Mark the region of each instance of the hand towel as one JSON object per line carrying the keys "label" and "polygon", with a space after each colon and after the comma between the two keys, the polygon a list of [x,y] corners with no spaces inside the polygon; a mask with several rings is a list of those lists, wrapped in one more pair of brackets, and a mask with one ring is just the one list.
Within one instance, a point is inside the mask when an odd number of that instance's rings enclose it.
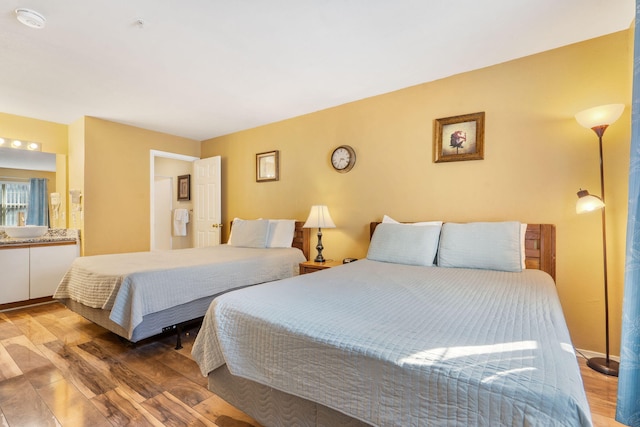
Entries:
{"label": "hand towel", "polygon": [[189,222],[189,214],[187,209],[174,209],[174,215],[173,228],[174,236],[186,236],[187,234],[186,224]]}

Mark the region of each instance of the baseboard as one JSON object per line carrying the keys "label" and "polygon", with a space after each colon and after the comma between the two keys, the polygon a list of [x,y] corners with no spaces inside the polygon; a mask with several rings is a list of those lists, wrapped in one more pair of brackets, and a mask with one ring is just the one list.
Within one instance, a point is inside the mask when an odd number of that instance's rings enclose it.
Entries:
{"label": "baseboard", "polygon": [[[602,353],[586,350],[575,348],[577,355],[586,358],[584,359],[589,359],[595,357],[606,357],[606,355]],[[610,359],[619,362],[620,360],[619,356],[611,355],[610,354]]]}
{"label": "baseboard", "polygon": [[49,297],[45,297],[16,302],[0,304],[0,312],[5,311],[13,310],[26,307],[40,305],[50,303],[57,301],[50,296]]}

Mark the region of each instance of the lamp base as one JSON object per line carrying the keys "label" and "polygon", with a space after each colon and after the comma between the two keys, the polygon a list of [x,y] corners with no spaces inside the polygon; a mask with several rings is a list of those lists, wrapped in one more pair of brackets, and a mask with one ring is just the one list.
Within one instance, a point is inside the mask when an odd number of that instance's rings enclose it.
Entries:
{"label": "lamp base", "polygon": [[315,259],[314,258],[314,262],[318,263],[322,263],[326,262],[322,254],[323,249],[322,240],[322,233],[321,228],[318,228],[317,238],[318,238],[317,246],[316,247],[317,251],[317,255]]}
{"label": "lamp base", "polygon": [[591,368],[603,374],[617,377],[619,369],[619,362],[609,359],[608,362],[606,358],[599,357],[595,357],[587,360],[587,365]]}

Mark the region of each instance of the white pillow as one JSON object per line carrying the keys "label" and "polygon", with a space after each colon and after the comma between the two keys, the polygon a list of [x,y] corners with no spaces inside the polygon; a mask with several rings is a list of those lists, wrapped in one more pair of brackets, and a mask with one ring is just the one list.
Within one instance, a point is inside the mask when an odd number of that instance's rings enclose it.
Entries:
{"label": "white pillow", "polygon": [[[443,222],[441,221],[426,221],[428,222],[423,222],[407,223],[406,225],[422,226],[429,225],[433,225],[442,226]],[[399,224],[401,223],[392,218],[384,214],[383,218],[382,223],[386,223]]]}
{"label": "white pillow", "polygon": [[522,255],[521,232],[522,228],[520,222],[478,222],[465,224],[445,223],[442,228],[438,253],[438,266],[443,267],[471,268],[517,272],[522,271]]}
{"label": "white pillow", "polygon": [[269,220],[269,224],[266,247],[271,248],[288,248],[292,246],[295,230],[295,220],[287,220],[284,219],[280,220]]}
{"label": "white pillow", "polygon": [[267,238],[269,227],[269,220],[244,220],[237,218],[235,218],[232,225],[228,245],[239,247],[245,247],[262,248],[266,247]]}
{"label": "white pillow", "polygon": [[412,265],[428,266],[432,266],[436,254],[441,227],[438,225],[428,225],[417,227],[411,225],[405,224],[382,223],[377,226],[372,237],[367,254],[367,259],[378,261]]}

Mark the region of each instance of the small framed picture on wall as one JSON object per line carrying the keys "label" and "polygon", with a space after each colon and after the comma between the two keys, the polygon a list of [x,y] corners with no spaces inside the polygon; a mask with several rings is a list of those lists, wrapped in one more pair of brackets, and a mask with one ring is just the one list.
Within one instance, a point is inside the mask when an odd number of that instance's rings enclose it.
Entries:
{"label": "small framed picture on wall", "polygon": [[279,151],[276,150],[268,152],[260,153],[256,154],[256,182],[279,181]]}
{"label": "small framed picture on wall", "polygon": [[178,176],[177,191],[177,201],[190,201],[190,175],[184,175]]}
{"label": "small framed picture on wall", "polygon": [[479,112],[470,114],[438,119],[435,120],[434,129],[434,162],[445,162],[471,160],[482,160],[484,157],[484,126],[485,112]]}

